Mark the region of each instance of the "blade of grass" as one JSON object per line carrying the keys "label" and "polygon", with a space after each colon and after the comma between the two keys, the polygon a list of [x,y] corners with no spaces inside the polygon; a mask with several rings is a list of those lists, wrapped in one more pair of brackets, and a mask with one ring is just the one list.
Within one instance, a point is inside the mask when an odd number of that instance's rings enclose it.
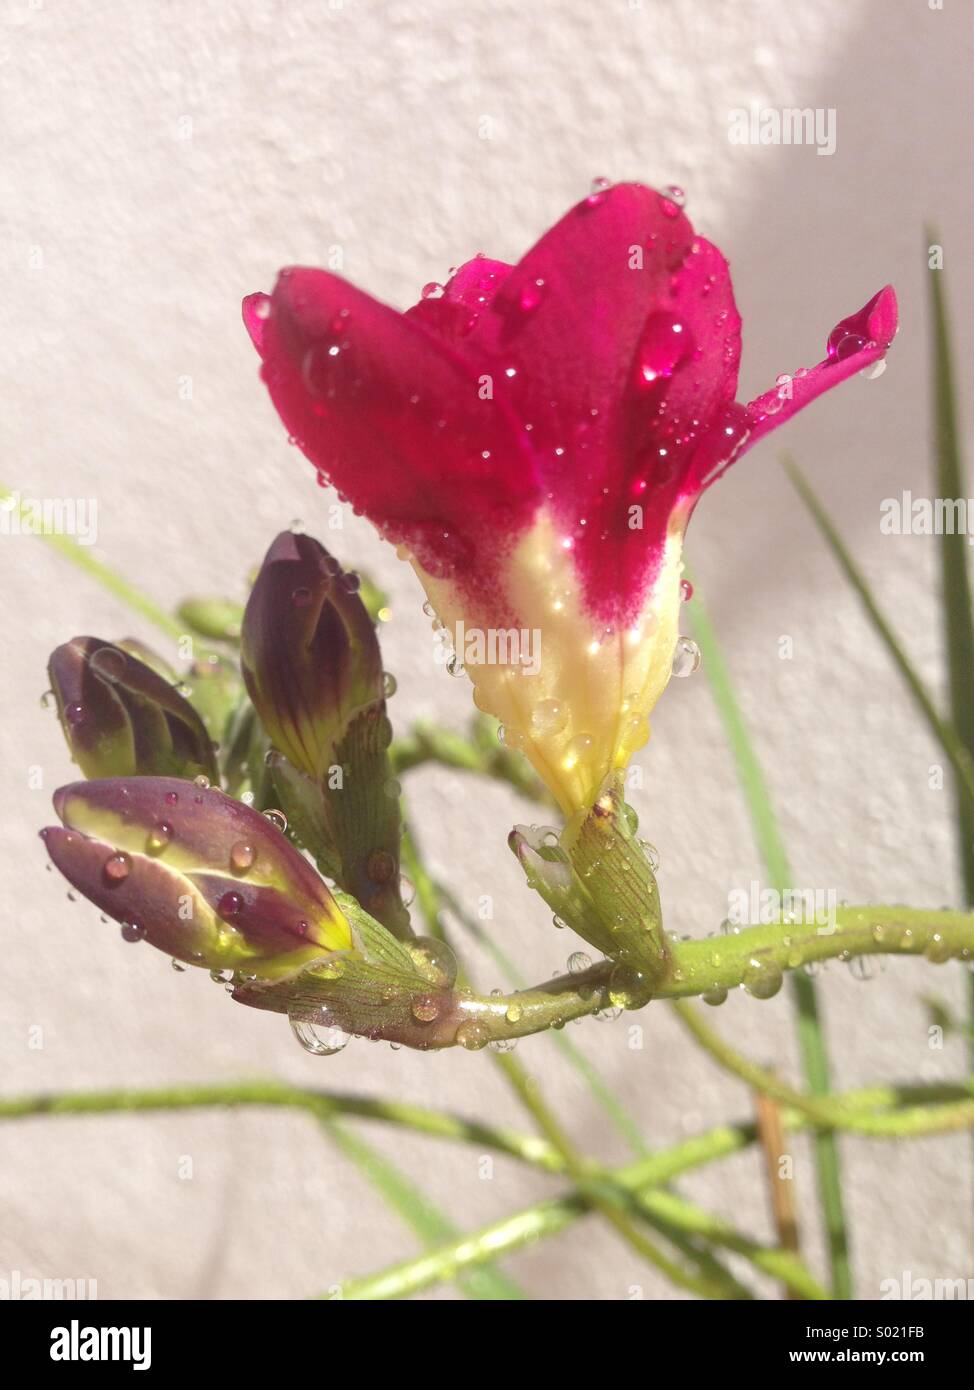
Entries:
{"label": "blade of grass", "polygon": [[[334,1119],[321,1119],[323,1128],[338,1148],[355,1164],[386,1202],[414,1232],[426,1248],[430,1249],[460,1238],[460,1233],[420,1189],[360,1136]],[[523,1300],[526,1296],[515,1282],[489,1264],[482,1264],[458,1274],[457,1283],[469,1297],[479,1300],[502,1301]]]}
{"label": "blade of grass", "polygon": [[[968,561],[968,536],[958,529],[940,537],[941,580],[952,724],[969,757],[974,759],[974,615]],[[941,270],[929,270],[932,335],[932,387],[935,417],[936,495],[944,499],[966,498],[965,472],[960,449],[950,332]],[[957,788],[957,833],[966,904],[974,904],[974,808]],[[969,1015],[974,1025],[974,977],[969,982]],[[940,243],[935,230],[927,229],[928,245]],[[974,1041],[968,1048],[970,1064],[974,1068]]]}
{"label": "blade of grass", "polygon": [[906,683],[929,727],[951,764],[957,778],[958,792],[974,815],[974,761],[954,727],[940,716],[929,693],[880,608],[870,588],[821,503],[801,471],[790,457],[783,456],[782,463],[796,489],[808,508],[839,565],[857,593],[876,632],[883,642]]}
{"label": "blade of grass", "polygon": [[[716,635],[698,595],[690,599],[693,627],[714,698],[724,725],[750,815],[756,841],[773,887],[783,893],[792,883],[786,851],[777,824],[767,783],[749,736]],[[853,1297],[849,1247],[837,1142],[833,1134],[823,1131],[815,1134],[814,1147],[819,1195],[828,1246],[833,1297],[845,1300]],[[797,1034],[806,1084],[813,1097],[828,1095],[830,1087],[829,1063],[814,984],[806,974],[797,971],[791,975],[791,989],[797,1016]]]}
{"label": "blade of grass", "polygon": [[[177,639],[185,636],[184,626],[136,589],[72,538],[65,535],[40,532],[37,537],[71,562],[74,566],[87,574],[103,587],[168,635]],[[0,502],[12,506],[16,506],[16,496],[8,489],[0,484]]]}

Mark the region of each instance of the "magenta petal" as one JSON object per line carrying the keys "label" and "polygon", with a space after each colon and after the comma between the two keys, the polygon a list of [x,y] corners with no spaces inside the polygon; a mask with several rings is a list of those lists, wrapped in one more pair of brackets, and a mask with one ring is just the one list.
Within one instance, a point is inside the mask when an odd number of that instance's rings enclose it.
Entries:
{"label": "magenta petal", "polygon": [[264,381],[292,437],[327,479],[392,540],[407,544],[431,573],[461,572],[467,585],[487,587],[494,579],[499,550],[530,521],[540,497],[534,471],[520,428],[503,399],[482,389],[482,367],[453,350],[414,319],[399,314],[325,271],[296,268],[281,273],[260,338]]}
{"label": "magenta petal", "polygon": [[746,407],[750,432],[741,453],[745,452],[766,435],[788,420],[819,396],[856,374],[865,370],[884,358],[897,331],[898,321],[897,301],[893,287],[887,286],[876,295],[858,312],[840,321],[829,335],[826,359],[802,374],[796,374],[749,403]]}
{"label": "magenta petal", "polygon": [[245,297],[242,304],[242,314],[244,323],[254,345],[259,353],[262,351],[262,343],[265,323],[270,311],[270,297],[261,291]]}
{"label": "magenta petal", "polygon": [[424,298],[406,312],[406,317],[416,319],[437,335],[461,347],[476,326],[480,317],[489,307],[511,268],[507,264],[479,255],[455,271],[440,294]]}

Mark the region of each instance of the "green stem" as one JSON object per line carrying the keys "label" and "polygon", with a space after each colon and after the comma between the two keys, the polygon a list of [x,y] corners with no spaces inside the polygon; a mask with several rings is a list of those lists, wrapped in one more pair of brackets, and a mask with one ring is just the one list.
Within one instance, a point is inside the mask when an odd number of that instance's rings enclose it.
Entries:
{"label": "green stem", "polygon": [[942,1133],[974,1127],[974,1081],[964,1099],[935,1108],[917,1106],[901,1109],[894,1114],[875,1114],[852,1109],[833,1097],[823,1098],[817,1094],[806,1096],[784,1083],[773,1073],[746,1058],[722,1039],[703,1020],[695,1007],[682,1001],[673,1005],[679,1017],[695,1039],[720,1066],[747,1083],[750,1087],[803,1114],[821,1131],[841,1130],[878,1137],[915,1137],[932,1133]]}
{"label": "green stem", "polygon": [[[705,994],[713,998],[742,986],[757,997],[767,998],[779,988],[785,973],[825,960],[879,954],[924,955],[937,964],[951,958],[974,959],[974,914],[887,906],[838,907],[833,925],[778,923],[745,928],[732,935],[672,943],[669,974],[657,987],[654,998],[679,999]],[[537,987],[509,994],[484,995],[459,989],[443,1022],[427,1025],[418,1046],[441,1047],[454,1045],[458,1027],[476,1023],[476,1046],[537,1033],[624,1003],[612,986],[614,963],[606,959],[579,973],[557,976]],[[400,1039],[414,1046],[411,1037]]]}
{"label": "green stem", "polygon": [[[779,832],[770,792],[747,729],[722,652],[706,612],[697,597],[693,610],[694,626],[710,682],[737,765],[756,840],[773,888],[782,894],[793,882],[783,840]],[[839,1154],[835,1137],[826,1131],[816,1135],[814,1143],[819,1196],[827,1236],[834,1297],[845,1300],[854,1296]],[[831,1087],[828,1054],[815,987],[809,976],[799,972],[792,976],[791,989],[797,1016],[797,1036],[806,1082],[812,1095],[827,1095]]]}
{"label": "green stem", "polygon": [[627,1206],[620,1206],[617,1192],[607,1190],[589,1164],[575,1147],[544,1100],[538,1085],[510,1055],[500,1055],[498,1062],[526,1110],[534,1119],[542,1133],[560,1156],[579,1193],[616,1231],[631,1249],[659,1271],[676,1286],[707,1298],[738,1297],[742,1291],[739,1285],[728,1287],[728,1280],[708,1274],[695,1276],[686,1272],[629,1220]]}
{"label": "green stem", "polygon": [[[407,825],[403,840],[402,857],[406,872],[415,885],[417,904],[431,934],[438,935],[441,929],[440,918],[441,906],[447,908],[474,939],[493,959],[511,987],[517,990],[525,988],[524,978],[493,938],[470,915],[448,887],[429,873],[419,854],[414,834]],[[553,1030],[550,1035],[552,1042],[584,1080],[593,1096],[627,1142],[635,1157],[644,1157],[649,1151],[641,1132],[624,1106],[607,1085],[587,1056],[560,1030]]]}
{"label": "green stem", "polygon": [[[417,1106],[353,1096],[339,1096],[268,1081],[167,1088],[39,1095],[0,1099],[0,1119],[254,1106],[304,1109],[320,1120],[345,1114],[400,1125],[427,1135],[494,1149],[549,1173],[566,1173],[565,1160],[549,1141]],[[666,1186],[684,1172],[746,1149],[756,1138],[753,1124],[723,1126],[658,1152],[612,1173],[594,1167],[591,1174],[637,1195],[641,1206],[649,1192]],[[460,1248],[463,1263],[485,1262],[539,1234],[554,1234],[589,1208],[585,1193],[575,1193],[521,1213],[489,1230],[500,1230],[500,1243],[495,1249],[486,1236],[460,1237],[451,1248]],[[932,1086],[874,1087],[833,1097],[835,1105],[842,1108],[843,1125],[861,1111],[876,1112],[892,1109],[904,1103],[952,1101],[960,1088],[940,1084]],[[396,1287],[403,1294],[421,1288],[451,1277],[449,1254],[441,1250],[401,1267],[409,1271]],[[739,1247],[730,1242],[742,1240],[706,1213],[683,1203],[682,1230],[701,1233],[701,1223],[708,1223],[712,1239],[732,1250]],[[806,1296],[815,1296],[798,1284],[809,1276],[793,1267],[783,1272],[780,1263],[767,1264],[768,1249],[760,1246],[762,1267]],[[789,1129],[805,1129],[816,1122],[796,1109],[785,1109],[782,1120]],[[648,1203],[658,1219],[674,1216],[673,1208]],[[375,1276],[375,1287],[384,1287],[389,1275]],[[466,1251],[471,1240],[477,1245],[474,1255]],[[869,1131],[875,1137],[893,1137],[885,1132]],[[392,1293],[356,1296],[400,1296]]]}

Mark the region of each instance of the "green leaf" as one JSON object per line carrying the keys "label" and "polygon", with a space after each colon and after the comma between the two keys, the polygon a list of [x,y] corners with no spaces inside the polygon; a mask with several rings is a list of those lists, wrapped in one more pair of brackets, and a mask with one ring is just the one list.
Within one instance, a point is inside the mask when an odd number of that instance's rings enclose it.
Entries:
{"label": "green leaf", "polygon": [[870,588],[820,501],[801,471],[790,457],[782,456],[783,465],[842,570],[857,593],[874,628],[903,677],[929,728],[947,756],[958,779],[958,791],[974,814],[974,762],[953,725],[939,715],[932,698],[881,610]]}
{"label": "green leaf", "polygon": [[[750,737],[715,633],[698,593],[691,601],[691,615],[703,665],[729,740],[753,827],[755,839],[773,885],[780,893],[791,886],[790,868],[765,777]],[[850,1299],[853,1295],[840,1165],[835,1136],[828,1132],[819,1132],[814,1141],[819,1194],[828,1241],[833,1295],[836,1299]],[[806,1083],[813,1096],[828,1095],[830,1084],[828,1053],[820,1020],[815,985],[806,974],[798,972],[791,976],[791,988],[797,1012],[797,1033]]]}
{"label": "green leaf", "polygon": [[[416,1234],[427,1249],[460,1239],[460,1232],[411,1181],[360,1136],[334,1120],[323,1120],[322,1124],[331,1139],[360,1170],[382,1196],[386,1202]],[[457,1283],[469,1297],[480,1300],[523,1300],[526,1296],[517,1284],[496,1268],[484,1263],[457,1274]]]}

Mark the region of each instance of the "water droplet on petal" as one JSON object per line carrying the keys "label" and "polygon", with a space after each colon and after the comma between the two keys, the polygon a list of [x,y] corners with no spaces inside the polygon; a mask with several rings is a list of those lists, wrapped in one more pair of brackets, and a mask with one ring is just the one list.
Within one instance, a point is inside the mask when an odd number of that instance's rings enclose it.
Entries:
{"label": "water droplet on petal", "polygon": [[421,298],[425,300],[442,296],[444,288],[439,282],[429,282],[422,287],[421,294]]}
{"label": "water droplet on petal", "polygon": [[243,897],[235,891],[228,891],[221,895],[217,904],[217,912],[225,919],[231,919],[239,913],[244,903]]}
{"label": "water droplet on petal", "polygon": [[153,827],[147,838],[147,849],[149,853],[154,855],[162,853],[172,840],[173,828],[169,822],[162,821]]}
{"label": "water droplet on petal", "polygon": [[274,808],[270,808],[263,812],[264,817],[277,829],[282,833],[285,833],[288,825],[287,818],[281,810]]}
{"label": "water droplet on petal", "polygon": [[145,929],[137,923],[126,922],[121,925],[120,932],[123,940],[133,944],[141,941],[145,939]]}
{"label": "water droplet on petal", "polygon": [[576,951],[571,954],[567,961],[567,968],[570,973],[575,974],[581,973],[589,969],[592,964],[591,958],[585,953],[581,951]]}
{"label": "water droplet on petal", "polygon": [[680,588],[681,600],[685,602],[689,601],[692,597],[694,592],[692,582],[686,579],[682,579],[680,583]]}
{"label": "water droplet on petal", "polygon": [[677,640],[673,656],[672,673],[675,677],[682,678],[690,677],[699,667],[701,662],[701,653],[695,641],[685,636],[680,636]]}
{"label": "water droplet on petal", "polygon": [[231,848],[229,858],[230,866],[235,873],[244,874],[252,867],[256,860],[256,850],[252,844],[246,841],[237,841]]}
{"label": "water droplet on petal", "polygon": [[520,311],[525,314],[530,313],[537,309],[543,298],[545,283],[542,278],[528,279],[521,288],[517,303]]}
{"label": "water droplet on petal", "polygon": [[130,856],[123,852],[117,852],[109,857],[105,863],[103,872],[106,879],[110,884],[118,884],[127,879],[131,871],[132,863]]}
{"label": "water droplet on petal", "polygon": [[127,663],[127,659],[125,653],[119,649],[106,646],[95,651],[90,658],[89,664],[92,671],[110,683],[116,683],[124,674]]}
{"label": "water droplet on petal", "polygon": [[386,672],[383,675],[383,696],[388,699],[395,695],[397,688],[397,682],[395,677],[392,673]]}
{"label": "water droplet on petal", "polygon": [[599,206],[604,202],[608,191],[611,186],[611,181],[606,177],[597,175],[592,181],[590,194],[585,200],[585,205],[590,208]]}
{"label": "water droplet on petal", "polygon": [[691,336],[686,326],[680,318],[673,314],[661,312],[650,315],[646,322],[636,355],[637,369],[637,382],[644,386],[651,385],[661,378],[668,379],[692,350],[693,345]]}
{"label": "water droplet on petal", "polygon": [[564,702],[555,698],[550,698],[541,701],[532,709],[531,720],[532,731],[537,735],[545,736],[555,734],[562,731],[566,727],[568,720],[568,710]]}
{"label": "water droplet on petal", "polygon": [[886,371],[887,365],[887,359],[881,358],[876,361],[862,370],[860,375],[867,380],[871,380],[878,379]]}

